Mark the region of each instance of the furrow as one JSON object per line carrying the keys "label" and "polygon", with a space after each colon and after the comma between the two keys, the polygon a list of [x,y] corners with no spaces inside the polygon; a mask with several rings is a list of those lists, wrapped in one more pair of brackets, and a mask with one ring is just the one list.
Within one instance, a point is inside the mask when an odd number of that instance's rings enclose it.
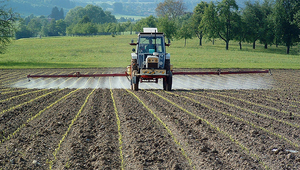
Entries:
{"label": "furrow", "polygon": [[[184,150],[175,141],[170,130],[167,128],[162,120],[158,119],[157,115],[142,101],[135,94],[128,90],[114,90],[114,97],[116,101],[116,105],[119,113],[122,137],[123,145],[124,165],[124,169],[193,169],[190,164],[188,159],[184,155]],[[127,107],[129,103],[131,106]]]}
{"label": "furrow", "polygon": [[75,116],[72,120],[68,127],[67,131],[63,134],[61,139],[58,144],[57,149],[56,147],[53,153],[54,158],[50,161],[48,162],[49,164],[49,169],[52,169],[53,164],[54,164],[57,159],[57,156],[60,150],[61,146],[61,145],[64,141],[71,129],[75,122],[78,118],[82,111],[86,105],[90,97],[93,93],[95,90],[94,88],[88,95],[85,100],[81,107]]}
{"label": "furrow", "polygon": [[225,95],[214,93],[207,93],[205,94],[215,95],[213,96],[218,96],[231,99],[236,100],[252,105],[260,107],[271,110],[285,114],[292,117],[297,116],[295,117],[300,117],[300,114],[291,112],[292,111],[288,111],[286,110],[280,109],[273,107],[257,103],[249,101],[250,100],[245,100],[241,98],[232,97],[227,95]]}
{"label": "furrow", "polygon": [[[50,108],[46,110],[39,116],[29,122],[14,136],[9,140],[4,142],[0,147],[0,157],[4,164],[3,165],[4,169],[21,169],[25,167],[29,169],[49,169],[51,161],[55,158],[53,154],[58,147],[58,145],[63,136],[68,130],[69,126],[72,122],[83,104],[87,95],[92,90],[78,90],[77,91],[68,97],[55,104]],[[16,162],[13,164],[10,162],[12,161]],[[42,112],[42,109],[38,110]]]}
{"label": "furrow", "polygon": [[[254,126],[279,138],[284,140],[289,143],[293,146],[295,147],[299,147],[298,142],[299,144],[300,138],[296,136],[299,132],[299,126],[283,120],[277,119],[276,118],[247,109],[240,107],[241,106],[231,104],[215,98],[193,93],[187,92],[188,94],[201,97],[210,100],[220,103],[221,104],[217,104],[213,107],[216,107],[219,111],[223,108],[233,107],[234,108],[240,110],[245,111],[245,113],[236,111],[231,109],[226,109],[228,112],[233,113],[227,115],[233,116],[231,115],[234,114],[239,116],[238,118],[242,120],[247,119],[248,119],[250,124]],[[249,113],[257,115],[259,115],[257,116],[253,116],[246,114]],[[266,118],[266,120],[262,119],[261,117]],[[272,120],[276,121],[277,122],[272,122]],[[277,130],[277,133],[273,132]],[[255,122],[256,123],[251,123],[251,122]],[[224,107],[221,105],[225,105]],[[220,111],[223,113],[225,112]]]}
{"label": "furrow", "polygon": [[[51,100],[55,99],[60,96],[66,93],[66,92],[68,93],[51,104],[47,106],[43,109],[38,112],[37,114],[32,114],[35,112],[31,111],[22,111],[22,115],[14,115],[13,117],[10,115],[12,118],[8,121],[4,121],[6,122],[2,124],[9,125],[14,125],[14,127],[18,127],[15,131],[11,130],[12,129],[8,130],[9,127],[3,128],[1,128],[3,133],[4,132],[13,131],[13,133],[9,133],[7,136],[3,136],[3,137],[0,143],[2,143],[7,140],[16,135],[22,128],[26,126],[26,124],[35,119],[48,109],[52,107],[59,102],[64,99],[71,95],[73,93],[77,91],[79,89],[69,92],[69,90],[65,90],[57,95],[51,99],[48,100],[44,103],[50,103],[51,101]],[[40,107],[44,107],[44,104],[39,103],[39,108],[34,108],[35,110],[39,110]],[[32,115],[30,118],[26,119],[24,119],[30,115]],[[20,116],[23,117],[20,119],[16,118]],[[19,120],[25,120],[24,122]],[[21,124],[19,127],[18,125],[21,123]],[[15,121],[16,119],[18,120],[16,121]],[[26,113],[27,112],[29,113]]]}
{"label": "furrow", "polygon": [[[177,103],[182,100],[175,98],[176,101],[167,98],[171,96],[165,96],[159,92],[150,91],[149,93],[156,95],[160,99],[157,99],[158,101],[162,99],[170,105],[169,107],[173,110],[173,114],[179,112],[177,118],[174,114],[175,119],[181,120],[187,124],[181,124],[186,128],[190,126],[194,127],[199,134],[210,134],[203,140],[208,140],[202,143],[203,146],[199,147],[199,150],[207,152],[209,157],[214,157],[215,163],[211,163],[218,166],[212,169],[256,169],[263,168],[268,169],[268,167],[264,161],[255,153],[251,152],[245,145],[243,140],[240,141],[240,138],[236,137],[232,132],[228,132],[227,129],[221,129],[225,127],[216,125],[218,124],[211,120],[207,119],[207,110],[199,110],[196,114],[189,110],[190,107],[185,106]],[[194,140],[198,140],[202,142],[201,137],[199,138],[196,134],[191,134],[196,136]],[[262,167],[254,167],[256,162],[260,163]],[[233,146],[232,143],[236,144],[237,148],[227,147],[228,146]],[[216,117],[214,114],[209,117]],[[233,155],[232,150],[236,151]],[[199,133],[202,131],[208,131],[206,132]],[[237,150],[243,151],[239,153]],[[188,134],[192,132],[189,130]],[[181,111],[175,111],[179,109]],[[208,149],[202,149],[206,147]],[[242,156],[244,159],[240,159]]]}

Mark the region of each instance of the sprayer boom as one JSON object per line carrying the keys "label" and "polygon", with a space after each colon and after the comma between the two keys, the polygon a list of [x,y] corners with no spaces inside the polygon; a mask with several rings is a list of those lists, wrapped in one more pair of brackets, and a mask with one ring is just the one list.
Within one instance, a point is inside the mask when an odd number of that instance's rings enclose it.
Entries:
{"label": "sprayer boom", "polygon": [[173,72],[173,75],[213,75],[230,74],[248,74],[255,73],[253,74],[258,73],[268,73],[271,71],[269,70],[265,70],[249,71],[225,71],[217,70],[219,71],[205,72]]}
{"label": "sprayer boom", "polygon": [[[79,77],[77,78],[82,77],[124,77],[129,76],[131,75],[127,73],[129,72],[120,73],[102,74],[82,74],[79,72],[74,73],[76,74],[71,74],[53,75],[27,75],[27,78],[56,78]],[[270,73],[270,70],[265,70],[247,71],[225,71],[217,70],[219,71],[203,72],[176,72],[172,71],[172,74],[175,75],[213,75],[230,74],[239,74],[264,73]]]}
{"label": "sprayer boom", "polygon": [[123,76],[128,76],[127,72],[123,73],[119,73],[107,74],[82,74],[79,72],[74,73],[76,74],[72,74],[58,75],[27,75],[27,78],[55,78],[72,77],[79,77],[77,78],[82,77],[113,77],[120,76],[118,77]]}

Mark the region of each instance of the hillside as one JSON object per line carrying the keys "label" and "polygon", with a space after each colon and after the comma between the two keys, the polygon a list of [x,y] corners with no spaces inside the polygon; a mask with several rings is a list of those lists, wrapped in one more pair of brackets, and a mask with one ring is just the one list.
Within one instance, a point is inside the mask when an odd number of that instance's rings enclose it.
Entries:
{"label": "hillside", "polygon": [[[114,14],[133,15],[144,16],[155,15],[155,9],[158,3],[163,2],[163,0],[117,0],[113,1],[93,0],[89,1],[81,0],[9,0],[8,4],[14,11],[19,13],[23,16],[27,16],[33,14],[38,16],[43,15],[48,16],[51,12],[52,8],[56,6],[59,8],[63,8],[66,13],[71,9],[77,6],[86,6],[87,4],[91,4],[98,5],[104,9],[102,10],[110,10]],[[192,12],[194,8],[200,1],[198,0],[183,0],[186,6],[188,12]],[[122,3],[123,7],[123,11],[114,11],[113,6],[114,3]],[[243,8],[245,3],[248,0],[235,0],[240,8]],[[212,1],[215,2],[219,2],[216,0],[202,0],[208,2]],[[258,1],[262,2],[264,0],[249,0],[252,1]]]}
{"label": "hillside", "polygon": [[12,8],[15,12],[17,12],[22,16],[27,16],[32,14],[37,15],[43,15],[47,16],[50,14],[53,7],[57,6],[58,8],[62,8],[66,11],[76,6],[76,3],[69,0],[24,0],[11,0],[8,2],[8,6]]}

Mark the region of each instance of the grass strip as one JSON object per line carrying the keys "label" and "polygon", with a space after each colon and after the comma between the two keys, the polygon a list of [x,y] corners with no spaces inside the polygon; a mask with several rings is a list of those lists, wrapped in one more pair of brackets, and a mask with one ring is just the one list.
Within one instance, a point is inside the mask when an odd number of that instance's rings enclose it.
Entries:
{"label": "grass strip", "polygon": [[123,145],[121,130],[120,132],[121,128],[121,124],[118,112],[116,105],[115,98],[114,100],[113,92],[111,84],[111,80],[109,77],[110,89],[111,96],[113,103],[114,109],[117,121],[118,132],[119,138],[118,137],[119,145],[120,155],[121,163],[121,167],[119,167],[123,170],[124,168],[124,161],[122,149],[122,143]]}
{"label": "grass strip", "polygon": [[217,127],[212,124],[207,120],[202,118],[187,110],[173,102],[166,98],[154,92],[148,91],[146,92],[148,92],[156,95],[164,100],[177,107],[183,111],[196,118],[204,122],[212,128],[217,130],[220,133],[228,137],[231,141],[235,143],[239,146],[245,151],[253,157],[254,157],[262,164],[265,169],[270,169],[261,159],[260,157],[253,153],[250,153],[249,149],[235,139],[230,135],[223,131],[218,127]]}

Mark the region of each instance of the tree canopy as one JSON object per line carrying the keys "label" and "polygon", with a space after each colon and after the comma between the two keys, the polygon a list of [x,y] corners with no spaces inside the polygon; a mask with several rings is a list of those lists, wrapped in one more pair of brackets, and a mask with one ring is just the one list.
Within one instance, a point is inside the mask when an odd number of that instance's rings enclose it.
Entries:
{"label": "tree canopy", "polygon": [[208,6],[208,3],[203,1],[201,2],[195,7],[192,18],[192,29],[195,34],[199,39],[199,44],[201,47],[202,43],[202,39],[204,35],[203,32],[203,28],[200,26],[201,22],[202,19],[204,14],[205,8],[209,7]]}
{"label": "tree canopy", "polygon": [[64,12],[62,8],[61,9],[60,11],[58,8],[59,7],[54,7],[52,10],[51,15],[50,13],[50,17],[55,19],[56,20],[64,19]]}
{"label": "tree canopy", "polygon": [[219,2],[217,6],[215,6],[212,2],[205,10],[203,18],[201,24],[209,38],[214,38],[217,34],[221,39],[225,41],[226,45],[226,50],[228,50],[229,46],[229,41],[234,39],[235,34],[233,30],[234,30],[235,23],[239,21],[238,8],[237,4],[236,4],[235,0],[224,0],[220,2]]}
{"label": "tree canopy", "polygon": [[116,22],[116,18],[113,16],[112,16],[110,12],[104,12],[101,7],[93,5],[88,5],[85,7],[77,7],[73,9],[68,12],[65,18],[66,23],[69,25],[73,24],[77,24],[84,16],[88,16],[92,23],[100,24],[112,22]]}
{"label": "tree canopy", "polygon": [[0,53],[3,53],[6,47],[11,41],[11,37],[13,36],[14,32],[14,24],[16,21],[18,17],[17,14],[10,9],[6,8],[5,1],[0,1]]}
{"label": "tree canopy", "polygon": [[155,10],[158,17],[163,17],[167,16],[170,19],[174,19],[178,17],[179,16],[184,14],[184,10],[186,9],[182,0],[176,0],[178,1],[172,0],[165,0],[165,1],[158,4],[156,9]]}
{"label": "tree canopy", "polygon": [[277,28],[275,33],[281,42],[282,42],[286,45],[287,49],[286,48],[286,52],[288,55],[290,51],[290,47],[294,45],[295,43],[300,41],[299,37],[300,33],[300,29],[298,24],[295,21],[297,20],[297,16],[299,12],[300,8],[300,2],[297,0],[276,0],[276,3],[274,9],[274,23],[276,28]]}

